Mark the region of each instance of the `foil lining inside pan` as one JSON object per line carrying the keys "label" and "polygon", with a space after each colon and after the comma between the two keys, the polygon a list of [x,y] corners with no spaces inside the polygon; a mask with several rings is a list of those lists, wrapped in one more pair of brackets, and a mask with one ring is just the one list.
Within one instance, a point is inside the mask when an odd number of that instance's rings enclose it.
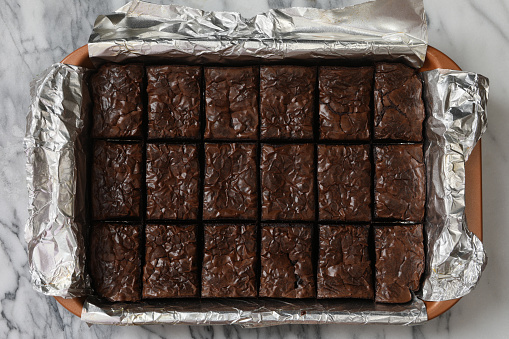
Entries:
{"label": "foil lining inside pan", "polygon": [[378,0],[338,9],[326,10],[311,8],[292,8],[272,10],[251,18],[244,18],[237,12],[209,12],[187,7],[172,5],[157,5],[134,0],[112,14],[99,16],[96,21],[89,42],[89,54],[93,62],[97,64],[106,61],[120,62],[129,59],[142,57],[147,60],[158,60],[166,58],[188,62],[203,62],[226,63],[245,62],[261,59],[265,62],[287,60],[333,59],[352,60],[399,60],[419,68],[424,62],[427,45],[427,27],[422,0]]}
{"label": "foil lining inside pan", "polygon": [[85,208],[86,162],[84,147],[86,119],[89,112],[89,99],[84,68],[60,64],[55,64],[49,68],[31,84],[32,103],[27,118],[26,134],[24,143],[27,160],[26,164],[29,202],[29,218],[26,223],[25,236],[28,245],[29,263],[32,284],[37,291],[50,295],[66,297],[81,296],[90,292],[89,277],[85,269],[85,249],[84,238],[86,213]]}
{"label": "foil lining inside pan", "polygon": [[465,212],[465,162],[479,139],[487,127],[486,109],[489,89],[488,79],[476,73],[438,69],[422,73],[424,84],[424,98],[428,114],[425,133],[426,133],[425,155],[427,171],[428,196],[425,229],[427,237],[427,268],[424,283],[419,294],[422,299],[430,301],[438,301],[459,298],[469,293],[476,285],[487,262],[487,258],[480,240],[468,230]]}
{"label": "foil lining inside pan", "polygon": [[192,300],[174,299],[169,302],[151,302],[135,304],[113,304],[107,305],[96,298],[91,297],[86,300],[82,314],[82,320],[90,323],[131,325],[138,324],[165,324],[210,325],[229,324],[240,325],[244,327],[260,327],[287,324],[331,324],[335,323],[356,324],[393,324],[406,325],[422,323],[427,320],[426,308],[422,301],[414,297],[413,301],[407,304],[392,305],[376,304],[372,301],[351,299],[345,300],[337,299],[323,300],[239,299],[200,299]]}

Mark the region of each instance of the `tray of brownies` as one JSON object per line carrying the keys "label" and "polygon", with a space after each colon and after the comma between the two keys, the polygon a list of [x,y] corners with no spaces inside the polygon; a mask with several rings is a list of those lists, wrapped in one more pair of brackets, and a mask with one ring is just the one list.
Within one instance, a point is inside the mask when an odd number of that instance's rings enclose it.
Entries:
{"label": "tray of brownies", "polygon": [[[294,323],[421,323],[443,312],[475,287],[487,260],[479,236],[482,229],[480,187],[480,148],[473,149],[486,127],[487,79],[475,73],[463,72],[447,57],[427,45],[421,1],[399,1],[414,14],[401,10],[390,14],[407,20],[398,31],[420,32],[421,36],[402,47],[374,14],[395,5],[385,0],[334,10],[299,9],[275,10],[248,20],[238,16],[235,31],[225,13],[202,12],[179,6],[162,6],[133,1],[111,16],[99,16],[89,43],[52,67],[33,84],[34,93],[26,141],[31,218],[27,224],[27,239],[31,253],[32,284],[41,292],[58,297],[60,303],[89,323],[116,324],[239,324],[245,326],[265,326]],[[341,23],[331,26],[326,17],[344,18],[362,8],[374,29],[372,38],[355,31],[347,40]],[[44,204],[44,193],[53,191],[69,200]],[[476,206],[469,219],[471,232],[464,221],[465,207],[472,201]],[[47,258],[50,243],[60,243],[49,264],[37,258]],[[52,235],[50,241],[40,242],[40,230]],[[199,29],[187,30],[191,26],[210,29],[210,40]],[[49,158],[59,159],[61,166],[56,173]],[[473,185],[474,193],[465,198],[465,185]],[[278,27],[270,35],[262,26]],[[446,235],[451,231],[461,235],[454,240]],[[46,207],[56,212],[40,213]]]}

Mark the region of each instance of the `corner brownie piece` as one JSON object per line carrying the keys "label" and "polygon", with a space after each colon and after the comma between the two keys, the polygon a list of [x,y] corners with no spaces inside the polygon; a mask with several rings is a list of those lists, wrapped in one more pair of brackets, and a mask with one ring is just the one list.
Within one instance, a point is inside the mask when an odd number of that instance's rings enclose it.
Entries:
{"label": "corner brownie piece", "polygon": [[337,140],[369,140],[370,136],[370,128],[369,124],[371,116],[371,110],[370,106],[372,94],[374,67],[320,67],[319,74],[319,101],[320,139]]}
{"label": "corner brownie piece", "polygon": [[373,299],[374,295],[372,277],[372,271],[368,248],[369,225],[321,225],[320,228],[319,245],[320,243],[318,270],[317,276],[318,298],[356,298]]}
{"label": "corner brownie piece", "polygon": [[261,138],[266,139],[309,139],[313,138],[313,116],[314,92],[316,81],[316,67],[290,66],[281,66],[263,66],[260,70],[260,105],[261,127]]}
{"label": "corner brownie piece", "polygon": [[205,68],[205,75],[206,89],[205,93],[206,105],[206,115],[205,138],[210,139],[256,139],[258,131],[258,67],[223,67]]}
{"label": "corner brownie piece", "polygon": [[369,145],[318,145],[318,175],[319,197],[319,220],[364,221],[370,221],[371,217],[371,166],[369,157],[370,153]]}
{"label": "corner brownie piece", "polygon": [[205,157],[206,165],[205,174],[203,215],[203,219],[228,218],[255,219],[257,214],[257,180],[256,157],[256,144],[249,144],[232,143],[230,144],[205,144]]}
{"label": "corner brownie piece", "polygon": [[188,220],[197,218],[199,201],[199,166],[198,153],[196,145],[190,144],[147,144],[147,151],[146,179],[147,195],[147,219],[180,219]]}
{"label": "corner brownie piece", "polygon": [[141,272],[140,239],[140,235],[139,226],[109,223],[98,223],[93,225],[91,232],[90,245],[90,270],[94,289],[100,297],[105,298],[110,301],[137,301],[141,299],[141,284],[140,280]]}
{"label": "corner brownie piece", "polygon": [[375,168],[375,217],[379,218],[421,222],[424,216],[426,192],[425,181],[426,179],[423,158],[423,150],[422,145],[418,144],[412,145],[396,145],[374,146]]}
{"label": "corner brownie piece", "polygon": [[224,225],[210,224],[204,226],[204,254],[202,274],[202,297],[257,297],[257,292],[255,267],[257,258],[256,226],[252,224],[244,225]]}
{"label": "corner brownie piece", "polygon": [[155,66],[147,67],[148,120],[148,139],[161,138],[199,138],[200,91],[201,69],[199,66],[180,66],[173,65],[169,66]]}
{"label": "corner brownie piece", "polygon": [[262,229],[261,252],[261,271],[259,297],[287,298],[312,298],[316,296],[312,259],[312,227],[304,225],[295,225],[282,224],[278,225],[264,225]]}
{"label": "corner brownie piece", "polygon": [[144,74],[144,67],[140,64],[130,64],[126,65],[112,64],[107,64],[100,67],[96,74],[93,75],[91,79],[93,102],[93,123],[92,136],[103,138],[117,138],[142,137],[142,124],[143,108],[141,92]]}
{"label": "corner brownie piece", "polygon": [[145,265],[143,273],[143,298],[163,298],[186,297],[199,297],[198,261],[197,254],[196,225],[146,225],[146,250]]}
{"label": "corner brownie piece", "polygon": [[314,189],[314,146],[310,144],[278,145],[270,145],[264,144],[262,148],[260,170],[261,170],[262,192],[262,220],[302,220],[309,221],[314,220],[315,212]]}
{"label": "corner brownie piece", "polygon": [[141,144],[125,144],[96,140],[94,144],[94,156],[92,174],[92,212],[94,220],[101,220],[140,216],[141,194],[141,186],[142,176],[141,172],[142,160]]}
{"label": "corner brownie piece", "polygon": [[374,123],[374,129],[375,139],[385,139],[418,142],[422,140],[423,123],[425,116],[425,112],[422,97],[422,84],[414,69],[399,63],[380,63],[376,65],[374,95],[375,106]]}
{"label": "corner brownie piece", "polygon": [[376,276],[376,286],[375,301],[385,303],[403,303],[411,301],[412,296],[410,291],[416,291],[419,289],[421,276],[424,270],[425,263],[422,225],[395,225],[393,226],[379,226],[375,227]]}

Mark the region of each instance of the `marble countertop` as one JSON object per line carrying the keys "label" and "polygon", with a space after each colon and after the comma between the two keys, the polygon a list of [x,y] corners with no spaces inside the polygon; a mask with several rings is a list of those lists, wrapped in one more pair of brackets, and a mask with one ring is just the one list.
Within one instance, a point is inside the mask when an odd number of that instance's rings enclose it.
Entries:
{"label": "marble countertop", "polygon": [[[429,44],[447,54],[465,70],[481,73],[490,78],[489,127],[483,139],[483,182],[484,242],[489,258],[489,263],[478,287],[448,312],[424,325],[411,327],[331,325],[323,326],[285,326],[257,329],[245,329],[229,326],[153,326],[131,327],[88,326],[56,303],[54,299],[35,292],[30,286],[26,248],[23,231],[27,215],[27,198],[24,167],[25,159],[22,145],[29,102],[29,83],[40,72],[78,47],[86,43],[96,16],[110,12],[125,4],[124,0],[78,0],[60,1],[0,0],[0,29],[3,47],[0,51],[0,288],[0,338],[35,337],[39,338],[84,337],[139,338],[371,338],[451,338],[506,337],[509,332],[509,291],[505,288],[509,279],[509,245],[509,229],[506,225],[509,218],[509,182],[504,173],[509,172],[509,149],[504,146],[508,141],[503,135],[509,126],[509,114],[505,115],[509,93],[509,62],[509,0],[474,1],[454,0],[425,0],[429,26]],[[251,1],[213,0],[178,0],[174,3],[210,10],[232,10],[251,16],[268,9],[295,6],[305,6],[325,8],[341,7],[342,0],[265,0]]]}

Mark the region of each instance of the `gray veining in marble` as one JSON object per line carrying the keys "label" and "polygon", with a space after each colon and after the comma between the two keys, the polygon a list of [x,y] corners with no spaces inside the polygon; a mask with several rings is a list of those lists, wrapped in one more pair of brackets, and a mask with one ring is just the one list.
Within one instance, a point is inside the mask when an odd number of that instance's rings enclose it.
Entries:
{"label": "gray veining in marble", "polygon": [[[490,262],[477,289],[458,303],[451,311],[424,325],[413,327],[355,326],[339,325],[317,326],[286,326],[257,329],[243,329],[236,327],[215,327],[161,326],[127,327],[88,326],[59,306],[53,298],[44,296],[33,291],[28,280],[26,247],[23,238],[23,226],[27,216],[27,202],[22,141],[24,134],[26,113],[29,105],[29,83],[34,76],[78,47],[86,43],[93,23],[97,15],[115,10],[126,2],[120,0],[98,1],[71,0],[67,1],[0,0],[0,27],[2,47],[0,51],[0,314],[0,338],[68,338],[72,337],[142,338],[329,338],[507,338],[509,331],[509,293],[505,287],[509,278],[509,249],[507,245],[509,212],[509,149],[508,145],[509,116],[507,106],[509,95],[509,20],[509,0],[448,0],[424,0],[429,20],[429,43],[446,53],[464,69],[480,73],[490,78],[489,128],[483,139],[483,175],[484,239]],[[322,0],[265,0],[261,1],[233,0],[178,0],[174,3],[210,10],[233,10],[251,16],[268,9],[292,6],[311,6],[326,8],[341,6],[344,1]]]}

